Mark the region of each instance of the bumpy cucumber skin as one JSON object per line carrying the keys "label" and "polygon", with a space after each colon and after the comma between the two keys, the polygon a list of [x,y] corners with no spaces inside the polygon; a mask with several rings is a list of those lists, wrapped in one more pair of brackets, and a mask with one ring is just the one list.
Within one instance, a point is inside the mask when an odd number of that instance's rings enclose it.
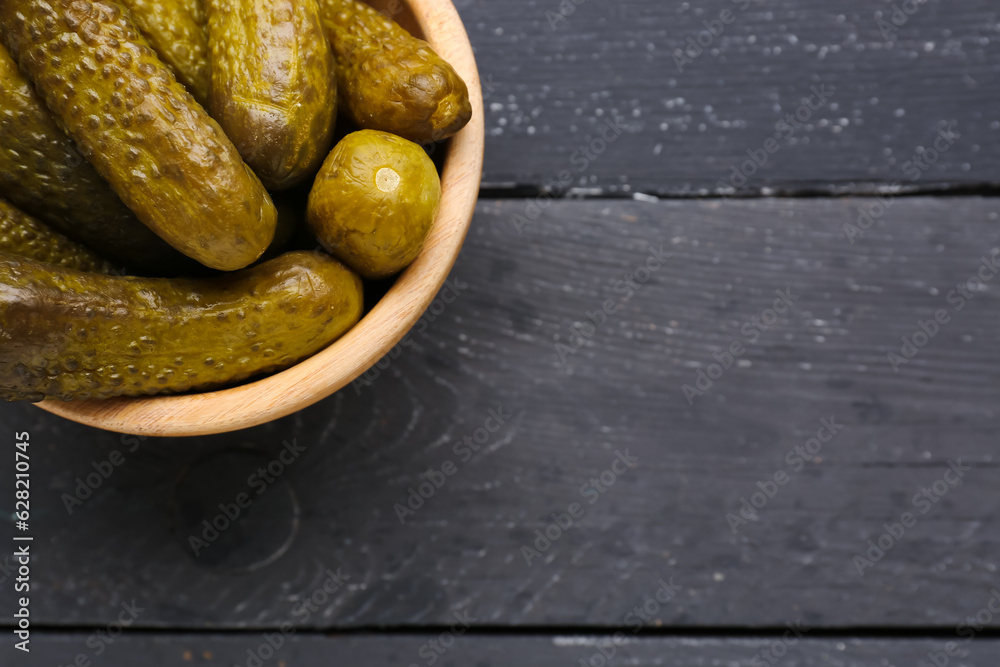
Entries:
{"label": "bumpy cucumber skin", "polygon": [[0,252],[12,254],[42,262],[46,262],[76,270],[103,273],[112,273],[115,267],[90,249],[53,230],[15,207],[5,200],[0,199]]}
{"label": "bumpy cucumber skin", "polygon": [[269,190],[283,190],[298,184],[317,170],[332,144],[337,101],[337,84],[332,50],[324,34],[316,0],[206,0],[211,48],[212,82],[209,109],[245,159]]}
{"label": "bumpy cucumber skin", "polygon": [[332,343],[360,319],[363,305],[361,280],[340,263],[320,252],[297,251],[235,273],[203,279],[164,279],[106,276],[69,270],[10,256],[0,257],[0,398],[8,400],[79,399],[146,395],[212,388],[290,366]]}
{"label": "bumpy cucumber skin", "polygon": [[394,275],[411,263],[418,255],[435,218],[441,198],[440,180],[433,162],[419,145],[389,133],[370,130],[362,130],[348,135],[338,143],[321,168],[308,198],[307,215],[310,227],[325,249],[364,277],[375,279]]}
{"label": "bumpy cucumber skin", "polygon": [[354,0],[320,0],[321,13],[326,33],[333,47],[337,62],[337,74],[341,111],[361,128],[388,131],[420,144],[446,139],[462,129],[471,119],[472,109],[466,84],[450,65],[434,52],[425,41],[415,38],[389,18],[365,4]]}
{"label": "bumpy cucumber skin", "polygon": [[62,126],[85,156],[141,221],[178,250],[211,268],[233,271],[248,265],[263,253],[273,237],[277,213],[265,189],[214,120],[201,108],[140,36],[127,10],[112,0],[3,0],[0,4],[0,25],[12,54]]}
{"label": "bumpy cucumber skin", "polygon": [[22,210],[38,218],[69,237],[105,254],[120,265],[125,264],[142,272],[169,275],[188,269],[194,262],[172,248],[139,221],[76,149],[71,139],[61,130],[28,81],[18,69],[7,48],[0,43],[0,194]]}
{"label": "bumpy cucumber skin", "polygon": [[207,105],[210,83],[209,51],[205,11],[200,0],[121,0],[130,10],[137,26],[164,63],[170,66],[178,80],[186,86],[196,100],[203,105]]}

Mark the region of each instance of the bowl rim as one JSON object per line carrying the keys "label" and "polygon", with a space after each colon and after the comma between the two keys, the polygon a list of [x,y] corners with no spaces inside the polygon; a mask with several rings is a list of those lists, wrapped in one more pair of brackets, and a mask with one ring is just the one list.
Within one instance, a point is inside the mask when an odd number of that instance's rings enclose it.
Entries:
{"label": "bowl rim", "polygon": [[192,394],[63,402],[49,400],[37,404],[41,409],[76,422],[115,432],[149,436],[191,436],[217,434],[252,427],[292,414],[342,389],[363,374],[399,343],[432,303],[452,269],[471,223],[481,180],[484,154],[485,126],[481,84],[473,50],[463,23],[451,0],[406,0],[419,28],[434,50],[452,65],[467,84],[474,113],[468,125],[449,140],[441,176],[442,198],[437,216],[420,255],[399,277],[378,303],[346,335],[314,355],[281,372],[231,388]]}

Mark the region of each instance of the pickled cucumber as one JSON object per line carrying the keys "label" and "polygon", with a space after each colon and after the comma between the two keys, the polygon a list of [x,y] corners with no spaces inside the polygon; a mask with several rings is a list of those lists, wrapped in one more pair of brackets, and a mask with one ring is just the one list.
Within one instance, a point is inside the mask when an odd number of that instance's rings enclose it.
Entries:
{"label": "pickled cucumber", "polygon": [[158,58],[138,32],[127,11],[113,0],[3,0],[0,4],[0,24],[12,55],[83,154],[140,220],[178,250],[212,268],[231,271],[247,266],[263,253],[273,237],[276,213],[267,192],[214,120],[209,117]]}
{"label": "pickled cucumber", "polygon": [[349,135],[339,142],[322,166],[309,197],[307,211],[309,225],[325,249],[366,278],[383,278],[397,273],[416,258],[433,223],[441,197],[441,185],[435,166],[422,148],[414,143],[386,132],[363,130]]}
{"label": "pickled cucumber", "polygon": [[341,264],[319,252],[298,251],[242,271],[206,279],[168,279],[119,277],[79,272],[8,255],[0,258],[0,398],[11,400],[75,399],[133,396],[211,388],[290,366],[327,346],[357,322],[362,312],[362,287],[360,279]]}
{"label": "pickled cucumber", "polygon": [[38,218],[69,237],[101,252],[121,265],[126,264],[143,272],[167,275],[186,270],[194,262],[172,248],[138,220],[77,150],[71,139],[61,130],[28,81],[17,68],[6,47],[0,44],[0,194],[20,209]]}
{"label": "pickled cucumber", "polygon": [[448,138],[467,124],[473,113],[466,84],[450,65],[434,52],[425,41],[415,38],[388,17],[358,0],[320,0],[320,9],[326,33],[333,47],[337,62],[338,91],[341,111],[361,128],[383,130],[423,144]]}
{"label": "pickled cucumber", "polygon": [[121,0],[131,11],[137,26],[164,63],[170,66],[178,80],[183,84],[200,104],[207,105],[210,83],[209,53],[205,11],[200,0]]}
{"label": "pickled cucumber", "polygon": [[0,251],[43,262],[51,263],[75,270],[105,273],[111,273],[115,268],[95,252],[55,231],[15,207],[5,200],[0,199]]}
{"label": "pickled cucumber", "polygon": [[206,0],[211,51],[211,92],[209,110],[268,189],[279,190],[291,187],[316,171],[331,147],[336,107],[336,81],[332,51],[324,35],[316,0]]}

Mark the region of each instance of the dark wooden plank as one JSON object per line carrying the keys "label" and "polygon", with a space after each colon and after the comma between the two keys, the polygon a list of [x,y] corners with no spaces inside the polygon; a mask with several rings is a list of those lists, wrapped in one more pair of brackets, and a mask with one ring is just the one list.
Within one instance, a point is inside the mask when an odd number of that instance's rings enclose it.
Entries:
{"label": "dark wooden plank", "polygon": [[[30,430],[33,446],[33,612],[40,623],[90,625],[106,623],[132,598],[149,610],[137,621],[142,627],[273,627],[288,619],[303,627],[340,628],[441,625],[467,609],[483,625],[616,626],[670,576],[683,589],[648,622],[672,626],[778,626],[797,617],[812,627],[906,626],[951,628],[986,605],[997,582],[1000,495],[995,480],[1000,374],[1000,302],[997,281],[984,283],[958,312],[947,296],[957,283],[974,277],[983,257],[1000,249],[999,202],[983,198],[901,198],[852,246],[841,228],[874,200],[833,199],[554,203],[519,234],[510,220],[526,202],[482,202],[452,280],[460,295],[436,311],[368,386],[356,385],[299,414],[252,430],[209,438],[146,441],[130,454],[130,440],[68,423],[24,404],[0,407],[0,432]],[[194,558],[187,552],[186,530],[219,515],[218,504],[257,490],[250,470],[273,459],[291,440],[306,448],[233,528]],[[940,308],[953,318],[897,375],[886,357]],[[859,576],[853,559],[906,511],[918,517],[896,546]],[[707,392],[689,402],[681,390],[736,340],[747,349]],[[120,449],[125,460],[71,516],[60,498]],[[575,502],[586,512],[529,567],[521,551]],[[727,517],[780,470],[791,477],[747,525],[731,530]],[[457,470],[402,526],[394,508],[450,461]],[[923,514],[912,497],[944,476],[955,459],[973,468]],[[829,417],[844,426],[800,472],[789,452],[806,445]],[[306,617],[302,605],[337,567],[350,578]],[[585,339],[572,332],[609,298],[620,309]],[[622,475],[602,494],[581,487],[614,465]],[[786,287],[796,301],[793,309],[771,322],[767,311]],[[672,255],[642,283],[650,246]],[[643,284],[627,302],[614,285],[628,273]],[[755,316],[771,323],[754,343],[745,327]],[[2,506],[12,510],[11,475],[0,478]],[[502,408],[505,424],[488,434],[491,411]],[[639,457],[634,469],[622,469],[616,451]],[[466,437],[487,441],[466,461]],[[582,345],[563,363],[556,344]]]}
{"label": "dark wooden plank", "polygon": [[995,667],[1000,645],[996,639],[978,639],[952,647],[959,654],[950,658],[945,652],[949,639],[819,639],[789,637],[794,643],[785,642],[783,637],[742,639],[687,637],[671,638],[619,637],[617,645],[613,635],[503,636],[464,635],[441,644],[440,635],[357,635],[333,637],[267,634],[278,649],[272,653],[263,634],[218,635],[214,634],[176,635],[126,634],[107,645],[99,658],[94,655],[103,638],[85,633],[43,634],[33,639],[31,656],[18,655],[6,642],[0,646],[0,655],[9,667],[46,667],[71,664],[81,653],[94,664],[115,665],[139,664],[150,667],[223,667],[265,665],[305,667],[326,667],[331,664],[364,665],[374,667],[410,667],[436,664],[453,665],[547,667],[554,665],[597,665],[641,667],[751,667],[779,664],[783,667],[887,667],[929,664],[936,659],[967,667]]}
{"label": "dark wooden plank", "polygon": [[[767,140],[780,134],[776,150],[737,190],[743,192],[871,192],[894,184],[927,190],[1000,183],[1000,159],[993,147],[1000,137],[1000,43],[995,2],[926,0],[895,30],[893,9],[901,1],[707,0],[697,2],[520,0],[516,1],[457,0],[485,79],[488,133],[484,182],[487,188],[537,187],[567,179],[555,189],[578,188],[581,193],[598,195],[642,193],[681,195],[727,192],[734,167],[740,170],[749,149],[760,156]],[[679,70],[674,56],[727,9],[731,20],[702,54]],[[953,123],[960,138],[923,170],[914,162],[924,148],[931,149],[940,127]],[[775,124],[801,108],[815,85],[832,91],[826,102],[801,112],[806,123],[793,133]],[[603,131],[610,120],[623,130],[600,154],[589,158],[581,151]],[[561,6],[577,7],[564,21],[557,19]]]}

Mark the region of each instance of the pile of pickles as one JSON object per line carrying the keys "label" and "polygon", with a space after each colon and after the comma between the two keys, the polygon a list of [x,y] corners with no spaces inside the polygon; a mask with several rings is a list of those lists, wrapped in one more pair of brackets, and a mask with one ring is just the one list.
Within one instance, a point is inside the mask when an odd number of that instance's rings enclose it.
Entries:
{"label": "pile of pickles", "polygon": [[355,0],[0,0],[0,399],[36,401],[152,395],[217,388],[288,367],[326,347],[354,326],[364,313],[363,282],[392,277],[417,258],[442,197],[439,175],[425,147],[454,135],[473,115],[466,85],[447,62],[385,14]]}

